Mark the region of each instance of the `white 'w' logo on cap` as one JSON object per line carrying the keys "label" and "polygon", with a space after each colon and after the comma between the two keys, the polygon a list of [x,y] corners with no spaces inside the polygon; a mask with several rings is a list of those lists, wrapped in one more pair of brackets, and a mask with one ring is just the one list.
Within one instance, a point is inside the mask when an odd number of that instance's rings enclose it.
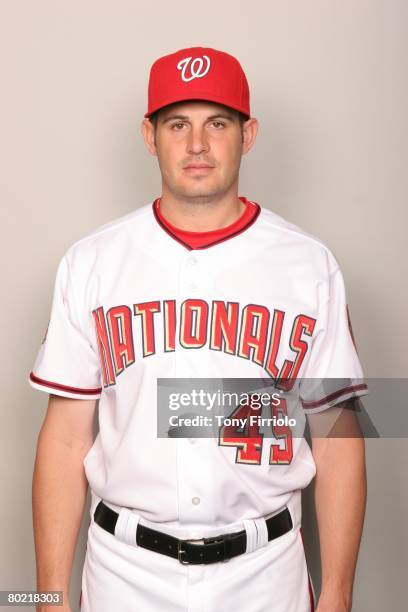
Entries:
{"label": "white 'w' logo on cap", "polygon": [[[195,78],[199,78],[203,77],[208,73],[210,66],[210,59],[206,54],[201,57],[196,57],[191,63],[192,57],[188,57],[181,60],[177,65],[177,69],[181,71],[182,81],[189,82]],[[190,68],[190,74],[188,77],[187,74],[188,65]],[[204,60],[206,60],[206,66],[204,70]]]}

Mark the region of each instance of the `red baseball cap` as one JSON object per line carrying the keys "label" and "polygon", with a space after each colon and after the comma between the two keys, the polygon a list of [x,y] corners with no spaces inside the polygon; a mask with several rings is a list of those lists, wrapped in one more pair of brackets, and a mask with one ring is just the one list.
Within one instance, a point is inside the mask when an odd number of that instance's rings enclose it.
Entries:
{"label": "red baseball cap", "polygon": [[238,60],[228,53],[205,47],[193,47],[184,49],[157,59],[151,66],[148,89],[148,110],[144,116],[148,117],[159,109],[173,103],[189,100],[203,100],[218,103],[234,109],[250,118],[249,88],[245,74]]}

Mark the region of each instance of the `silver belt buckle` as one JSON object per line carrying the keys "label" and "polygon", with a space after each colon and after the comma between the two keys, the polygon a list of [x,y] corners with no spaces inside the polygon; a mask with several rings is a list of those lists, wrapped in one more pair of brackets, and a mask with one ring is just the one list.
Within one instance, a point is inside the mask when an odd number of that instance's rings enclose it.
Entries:
{"label": "silver belt buckle", "polygon": [[194,539],[178,540],[178,559],[181,564],[188,565],[190,564],[190,562],[183,559],[183,555],[187,552],[181,546],[185,543],[190,543],[199,542],[203,544],[204,544],[204,538],[200,538],[198,539]]}

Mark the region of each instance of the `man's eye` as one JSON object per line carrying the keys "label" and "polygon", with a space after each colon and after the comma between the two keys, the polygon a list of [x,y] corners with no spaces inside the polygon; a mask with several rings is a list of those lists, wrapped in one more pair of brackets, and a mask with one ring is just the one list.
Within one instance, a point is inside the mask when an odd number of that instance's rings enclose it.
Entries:
{"label": "man's eye", "polygon": [[180,131],[185,124],[181,122],[179,123],[177,123],[172,125],[172,129],[175,129],[176,131]]}
{"label": "man's eye", "polygon": [[212,124],[213,125],[218,129],[219,129],[225,126],[225,124],[221,121],[213,121]]}

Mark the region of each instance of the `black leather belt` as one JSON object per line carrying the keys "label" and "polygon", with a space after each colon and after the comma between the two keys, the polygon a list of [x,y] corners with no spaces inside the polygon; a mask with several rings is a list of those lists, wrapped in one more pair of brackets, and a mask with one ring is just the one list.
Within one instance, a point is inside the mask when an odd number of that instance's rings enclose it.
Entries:
{"label": "black leather belt", "polygon": [[[224,561],[241,554],[245,553],[247,540],[245,530],[233,533],[206,538],[181,540],[162,532],[151,529],[138,523],[136,533],[136,543],[140,547],[178,559],[183,564],[208,564],[220,561]],[[266,520],[269,541],[281,536],[291,530],[293,526],[290,511],[286,508],[284,510]],[[94,514],[94,521],[101,527],[115,536],[115,527],[119,514],[105,504],[101,499],[96,508]]]}

